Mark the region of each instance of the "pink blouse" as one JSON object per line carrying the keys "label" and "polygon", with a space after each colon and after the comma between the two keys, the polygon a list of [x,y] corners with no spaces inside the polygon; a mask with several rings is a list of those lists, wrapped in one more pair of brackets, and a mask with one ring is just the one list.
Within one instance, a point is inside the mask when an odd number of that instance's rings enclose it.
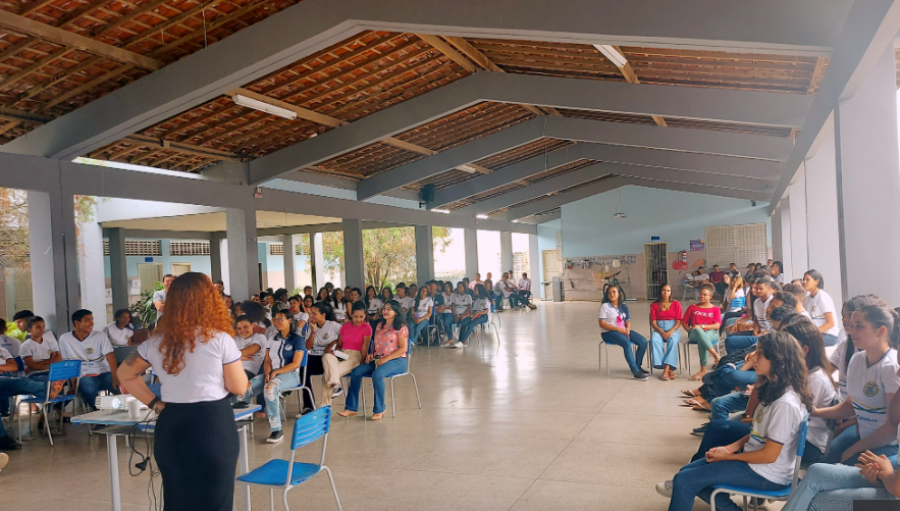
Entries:
{"label": "pink blouse", "polygon": [[[396,330],[391,326],[384,324],[379,324],[375,333],[374,340],[374,344],[375,354],[381,357],[385,357],[398,349],[400,345],[399,340],[400,336],[404,335],[408,337],[408,328],[404,325],[400,330]],[[404,358],[408,355],[404,353],[399,358]]]}
{"label": "pink blouse", "polygon": [[661,310],[660,304],[655,302],[651,304],[650,315],[651,321],[663,321],[667,320],[678,321],[682,319],[682,309],[681,304],[677,301],[672,301],[669,309],[665,311]]}

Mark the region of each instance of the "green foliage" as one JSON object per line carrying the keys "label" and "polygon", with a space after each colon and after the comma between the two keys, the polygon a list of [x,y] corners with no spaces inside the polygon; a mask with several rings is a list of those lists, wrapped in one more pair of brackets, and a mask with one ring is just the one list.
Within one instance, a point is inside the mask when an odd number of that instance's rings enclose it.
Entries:
{"label": "green foliage", "polygon": [[157,291],[162,290],[164,286],[161,282],[157,282],[153,289],[142,292],[139,300],[129,307],[133,317],[139,318],[141,323],[142,327],[146,328],[155,323],[157,318],[157,312],[153,304],[153,294]]}

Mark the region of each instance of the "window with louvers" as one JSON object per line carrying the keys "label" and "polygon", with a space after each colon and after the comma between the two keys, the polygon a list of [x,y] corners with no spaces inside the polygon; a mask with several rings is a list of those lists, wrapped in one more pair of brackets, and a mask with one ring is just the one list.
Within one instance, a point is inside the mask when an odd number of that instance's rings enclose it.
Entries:
{"label": "window with louvers", "polygon": [[176,241],[170,241],[170,256],[210,256],[210,241],[192,241],[188,242]]}
{"label": "window with louvers", "polygon": [[[125,247],[126,256],[161,256],[161,243],[157,240],[126,240]],[[103,242],[104,255],[109,255],[109,243],[106,238]]]}
{"label": "window with louvers", "polygon": [[741,270],[751,263],[765,262],[768,256],[766,223],[728,226],[712,226],[706,228],[706,267],[717,265],[724,269],[733,261]]}

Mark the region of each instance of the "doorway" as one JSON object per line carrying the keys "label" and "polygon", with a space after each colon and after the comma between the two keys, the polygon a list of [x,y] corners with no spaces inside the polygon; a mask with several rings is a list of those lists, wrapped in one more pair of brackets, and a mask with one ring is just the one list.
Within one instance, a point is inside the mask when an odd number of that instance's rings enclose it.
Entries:
{"label": "doorway", "polygon": [[183,274],[191,271],[191,263],[171,263],[172,271],[172,276],[177,277]]}
{"label": "doorway", "polygon": [[551,284],[554,277],[562,277],[562,270],[561,249],[547,250],[542,251],[542,258],[543,268],[542,283],[549,283],[543,286],[544,292],[544,300],[553,300],[553,292]]}
{"label": "doorway", "polygon": [[162,263],[138,263],[137,265],[139,278],[141,286],[141,293],[149,291],[155,291],[157,283],[162,281],[163,273]]}
{"label": "doorway", "polygon": [[667,243],[662,242],[660,243],[648,243],[644,244],[644,248],[646,295],[648,300],[656,300],[659,296],[660,291],[663,286],[668,283],[667,252]]}

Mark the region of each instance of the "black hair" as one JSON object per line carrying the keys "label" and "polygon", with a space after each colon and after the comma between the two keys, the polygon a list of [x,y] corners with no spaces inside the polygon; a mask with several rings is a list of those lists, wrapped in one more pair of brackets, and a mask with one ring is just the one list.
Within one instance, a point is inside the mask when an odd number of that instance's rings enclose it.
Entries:
{"label": "black hair", "polygon": [[783,273],[783,265],[781,261],[775,260],[777,261],[773,261],[772,265],[773,267],[776,266],[778,267],[778,273],[781,274]]}
{"label": "black hair", "polygon": [[415,300],[414,309],[418,309],[420,301],[421,301],[421,292],[423,289],[426,293],[426,298],[430,295],[430,291],[427,285],[425,286],[420,287],[422,288],[418,288],[416,293]]}
{"label": "black hair", "polygon": [[303,298],[298,294],[296,295],[291,296],[288,298],[288,302],[296,300],[301,302],[302,304]]}
{"label": "black hair", "polygon": [[617,309],[623,310],[624,299],[622,300],[623,293],[619,286],[609,286],[603,296],[602,303],[612,303],[609,297],[610,291],[613,289],[617,289],[618,293],[618,300]]}
{"label": "black hair", "polygon": [[16,312],[13,317],[13,321],[17,321],[23,319],[27,319],[34,316],[35,314],[30,310],[21,310],[17,312]]}
{"label": "black hair", "polygon": [[245,314],[238,316],[235,320],[235,324],[245,321],[249,322],[252,326],[253,323],[250,318],[250,317]]}
{"label": "black hair", "polygon": [[224,285],[224,282],[221,280],[214,280],[213,283],[215,284],[219,284]]}
{"label": "black hair", "polygon": [[896,349],[900,346],[900,315],[897,311],[886,306],[878,305],[864,305],[857,310],[864,314],[867,321],[873,325],[874,329],[885,327],[888,333],[890,347]]}
{"label": "black hair", "polygon": [[793,316],[798,316],[803,317],[801,314],[797,313],[795,308],[788,305],[782,305],[782,306],[774,308],[768,316],[772,321],[784,322],[789,320],[793,318]]}
{"label": "black hair", "polygon": [[42,322],[46,323],[44,319],[40,316],[32,315],[27,318],[27,322],[26,327],[27,330],[30,330],[34,324],[34,323],[38,322]]}
{"label": "black hair", "polygon": [[332,289],[335,287],[333,283],[331,282],[326,282],[323,287],[328,288],[330,287]]}
{"label": "black hair", "polygon": [[796,298],[799,304],[806,296],[806,291],[800,285],[789,283],[782,286],[782,292],[792,294]]}
{"label": "black hair", "polygon": [[[851,314],[866,305],[874,305],[887,306],[886,302],[879,297],[871,294],[867,295],[858,295],[846,301],[842,307],[842,317],[845,312]],[[852,356],[857,352],[851,336],[849,332],[847,332],[845,360],[844,365],[845,368],[849,367],[849,363]]]}
{"label": "black hair", "polygon": [[715,287],[711,284],[707,282],[703,282],[697,289],[698,289],[698,295],[700,293],[699,292],[705,290],[710,291],[713,296],[715,293]]}
{"label": "black hair", "polygon": [[770,332],[760,337],[756,348],[770,362],[771,368],[768,375],[760,376],[756,386],[760,403],[765,406],[769,405],[782,396],[790,387],[798,394],[807,410],[811,410],[812,402],[812,395],[808,386],[808,369],[799,342],[790,334],[783,332]]}
{"label": "black hair", "polygon": [[73,323],[79,322],[83,320],[86,316],[94,314],[90,310],[84,309],[80,309],[75,311],[72,315],[72,319]]}
{"label": "black hair", "polygon": [[806,363],[809,373],[814,372],[817,368],[822,368],[826,374],[831,375],[833,369],[827,358],[822,334],[809,318],[799,314],[795,317],[791,317],[788,321],[784,321],[781,326],[780,331],[788,333],[794,337],[801,345],[807,347],[808,351],[805,358]]}
{"label": "black hair", "polygon": [[795,295],[782,291],[778,291],[772,296],[776,299],[782,301],[786,305],[796,309],[798,301]]}
{"label": "black hair", "polygon": [[291,321],[293,320],[293,313],[288,309],[281,309],[271,315],[273,319],[279,314],[280,314],[285,317],[286,320]]}
{"label": "black hair", "polygon": [[260,303],[247,300],[249,301],[242,302],[241,305],[245,315],[248,316],[252,323],[257,324],[267,324],[266,313],[264,308]]}
{"label": "black hair", "polygon": [[114,312],[114,319],[116,320],[121,316],[126,313],[130,315],[131,315],[131,311],[127,309],[120,309]]}
{"label": "black hair", "polygon": [[332,306],[327,302],[322,301],[314,303],[312,307],[318,309],[325,317],[326,321],[336,321],[336,320]]}
{"label": "black hair", "polygon": [[276,301],[280,301],[283,302],[287,301],[288,291],[284,288],[279,288],[279,289],[275,291],[274,296],[276,300]]}
{"label": "black hair", "polygon": [[[662,302],[662,296],[661,292],[663,287],[669,286],[671,291],[672,290],[672,286],[668,283],[664,283],[660,288],[660,292],[658,298],[653,302],[659,304]],[[670,301],[674,301],[673,293],[670,293]]]}
{"label": "black hair", "polygon": [[824,278],[820,271],[814,269],[810,269],[803,274],[808,276],[813,279],[817,281],[817,285],[819,289],[824,289],[825,285],[824,282]]}
{"label": "black hair", "polygon": [[380,293],[379,297],[384,298],[383,297],[385,290],[388,294],[388,301],[393,300],[394,293],[393,292],[389,286],[385,286],[382,290],[381,295]]}
{"label": "black hair", "polygon": [[355,291],[361,298],[363,294],[361,289],[357,287],[353,287],[352,289],[351,287],[351,293]]}
{"label": "black hair", "polygon": [[0,318],[0,334],[5,334],[7,330],[7,322],[4,318]]}
{"label": "black hair", "polygon": [[259,294],[260,301],[265,301],[269,294],[265,291],[261,291]]}
{"label": "black hair", "polygon": [[405,283],[401,282],[395,286],[396,291],[397,290],[404,289],[404,291],[407,287]]}
{"label": "black hair", "polygon": [[[394,319],[392,323],[392,328],[395,330],[400,330],[406,323],[402,309],[399,303],[395,300],[390,300],[386,302],[385,307],[390,307],[394,311],[395,315]],[[382,316],[376,328],[379,326],[386,324],[386,319]]]}
{"label": "black hair", "polygon": [[475,289],[475,293],[478,298],[483,299],[487,298],[488,299],[490,298],[484,285],[482,284],[476,284]]}
{"label": "black hair", "polygon": [[[330,294],[327,288],[325,287],[321,287],[323,288],[320,288],[317,294],[314,298],[317,301],[322,301],[330,299]],[[322,294],[324,290],[325,296],[326,297],[322,297]]]}
{"label": "black hair", "polygon": [[352,316],[352,313],[356,311],[360,311],[367,312],[367,306],[364,302],[360,300],[361,301],[354,302],[351,309],[350,313]]}
{"label": "black hair", "polygon": [[450,288],[451,295],[454,291],[454,287],[451,281],[445,281],[441,284],[442,292],[446,292],[446,289],[448,285]]}
{"label": "black hair", "polygon": [[770,277],[768,273],[766,275],[758,278],[755,283],[758,285],[764,285],[769,287],[769,288],[777,291],[778,289],[776,282]]}

